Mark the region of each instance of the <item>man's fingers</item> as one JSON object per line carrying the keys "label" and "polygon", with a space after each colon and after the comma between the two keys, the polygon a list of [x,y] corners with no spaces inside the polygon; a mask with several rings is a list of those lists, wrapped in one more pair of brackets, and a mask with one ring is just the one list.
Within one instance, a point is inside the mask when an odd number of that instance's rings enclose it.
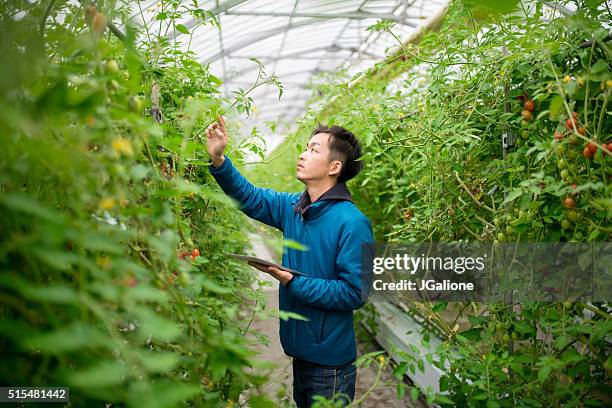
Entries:
{"label": "man's fingers", "polygon": [[224,134],[220,129],[215,129],[214,131],[216,135],[220,138],[223,138]]}
{"label": "man's fingers", "polygon": [[218,119],[219,123],[222,129],[225,129],[225,123],[224,118],[220,115],[219,114]]}

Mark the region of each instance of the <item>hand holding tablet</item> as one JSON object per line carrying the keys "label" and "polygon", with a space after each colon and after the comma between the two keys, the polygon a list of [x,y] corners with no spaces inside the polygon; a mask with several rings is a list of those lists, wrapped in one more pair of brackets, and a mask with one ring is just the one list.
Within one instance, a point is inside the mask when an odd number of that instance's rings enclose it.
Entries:
{"label": "hand holding tablet", "polygon": [[241,255],[237,254],[227,253],[225,254],[227,255],[240,260],[245,261],[251,266],[259,270],[264,272],[269,273],[267,267],[270,266],[289,272],[295,275],[308,276],[304,273],[297,271],[291,269],[262,259],[250,256]]}

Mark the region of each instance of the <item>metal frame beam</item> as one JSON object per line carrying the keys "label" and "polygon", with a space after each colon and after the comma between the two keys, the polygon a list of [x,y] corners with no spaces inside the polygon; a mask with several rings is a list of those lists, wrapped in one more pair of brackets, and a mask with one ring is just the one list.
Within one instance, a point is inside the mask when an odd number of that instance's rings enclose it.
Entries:
{"label": "metal frame beam", "polygon": [[[322,71],[311,70],[313,69],[306,69],[308,70],[303,70],[295,71],[284,74],[277,75],[280,77],[285,78],[306,73],[319,73]],[[250,68],[242,71],[237,75],[228,79],[228,83],[232,83],[232,78],[235,78],[246,73],[254,70],[255,69]]]}
{"label": "metal frame beam", "polygon": [[245,11],[237,11],[227,10],[226,15],[245,16],[255,16],[278,17],[303,17],[317,19],[335,19],[339,18],[346,19],[383,19],[390,20],[413,27],[417,27],[415,23],[408,22],[406,18],[419,18],[414,16],[397,16],[393,14],[379,14],[362,11],[335,13],[317,13],[299,12],[293,14],[289,12]]}
{"label": "metal frame beam", "polygon": [[[213,17],[228,10],[233,7],[235,7],[249,0],[227,0],[211,10],[207,11]],[[196,23],[195,19],[192,18],[183,24],[190,31]],[[180,33],[175,33],[168,37],[172,39],[183,34],[179,32]]]}
{"label": "metal frame beam", "polygon": [[[314,58],[321,58],[319,57],[315,57],[303,56],[303,54],[307,54],[313,52],[320,51],[329,52],[344,51],[348,51],[353,53],[359,50],[355,47],[340,47],[336,45],[331,45],[333,46],[319,47],[315,48],[282,55],[278,56],[256,56],[257,59],[264,61],[269,61],[271,62],[283,59],[306,59],[311,60]],[[238,55],[230,55],[226,58],[235,59],[249,59],[253,56]],[[362,54],[372,58],[379,58],[381,57],[368,52],[362,52]],[[338,57],[343,59],[343,57]]]}
{"label": "metal frame beam", "polygon": [[[243,48],[263,40],[285,32],[289,27],[289,25],[285,25],[269,30],[258,33],[225,49],[225,54],[230,54]],[[290,24],[290,29],[320,23],[320,20],[310,20],[301,22]],[[201,63],[214,61],[221,57],[224,53],[220,52],[219,51],[206,59],[206,61],[200,61]]]}

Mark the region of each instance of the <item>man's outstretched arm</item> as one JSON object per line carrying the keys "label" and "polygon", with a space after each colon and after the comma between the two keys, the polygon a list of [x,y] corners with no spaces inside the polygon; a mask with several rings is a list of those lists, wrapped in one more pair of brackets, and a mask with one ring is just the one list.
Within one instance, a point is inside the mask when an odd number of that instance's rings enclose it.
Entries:
{"label": "man's outstretched arm", "polygon": [[236,169],[229,158],[223,154],[228,139],[228,135],[223,118],[219,116],[219,121],[212,124],[207,130],[207,148],[213,164],[209,166],[209,170],[224,192],[239,202],[241,210],[250,217],[282,230],[282,221],[284,217],[286,208],[289,204],[291,194],[263,188],[255,187],[243,176]]}

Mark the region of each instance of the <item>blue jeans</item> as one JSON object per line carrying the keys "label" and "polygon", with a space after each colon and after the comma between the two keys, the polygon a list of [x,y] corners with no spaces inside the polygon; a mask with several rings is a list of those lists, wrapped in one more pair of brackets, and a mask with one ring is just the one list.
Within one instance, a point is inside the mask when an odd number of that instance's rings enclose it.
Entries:
{"label": "blue jeans", "polygon": [[334,395],[338,395],[335,400],[339,400],[343,401],[343,405],[349,405],[354,398],[356,377],[356,367],[353,362],[337,367],[323,366],[295,358],[293,358],[293,396],[298,408],[310,408],[314,401],[314,395],[320,395],[328,399],[332,399]]}

